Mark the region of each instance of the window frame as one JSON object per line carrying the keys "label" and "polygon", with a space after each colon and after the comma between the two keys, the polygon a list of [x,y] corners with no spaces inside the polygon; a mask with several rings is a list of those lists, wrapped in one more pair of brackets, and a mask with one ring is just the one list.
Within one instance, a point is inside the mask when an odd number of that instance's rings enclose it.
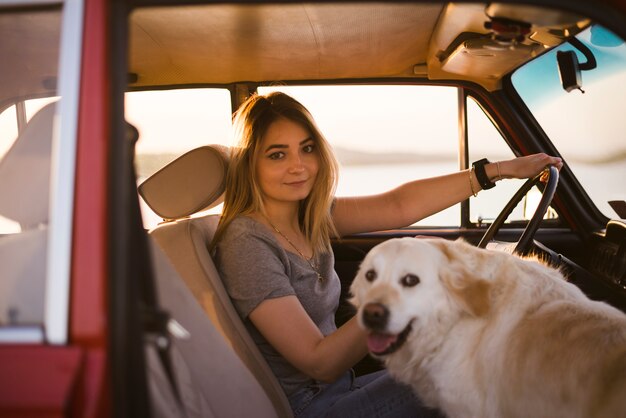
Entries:
{"label": "window frame", "polygon": [[[514,135],[510,135],[510,124],[503,122],[503,116],[513,114],[507,104],[498,99],[499,92],[488,92],[482,87],[470,82],[466,82],[450,84],[443,82],[435,82],[423,79],[395,79],[391,81],[384,79],[365,79],[361,80],[290,81],[279,83],[285,86],[365,85],[399,85],[452,87],[457,89],[457,119],[458,143],[457,154],[459,170],[467,170],[471,164],[469,160],[469,137],[467,113],[467,99],[472,98],[483,111],[485,115],[500,134],[514,156],[521,156],[522,152]],[[409,231],[413,230],[444,229],[456,228],[464,230],[481,230],[487,228],[491,223],[480,223],[471,221],[471,204],[469,198],[460,202],[459,225],[413,225],[402,229]],[[266,83],[246,83],[244,91],[256,94],[258,87],[270,87],[274,85]],[[515,220],[506,223],[504,228],[511,228],[516,229],[525,228],[529,220]],[[547,219],[542,221],[542,227],[561,228],[563,225],[560,219]],[[498,106],[505,106],[498,113],[491,101],[497,101]],[[237,106],[244,101],[236,102]]]}
{"label": "window frame", "polygon": [[57,106],[58,122],[54,124],[53,143],[57,143],[53,150],[51,172],[51,194],[49,224],[50,232],[48,243],[45,307],[45,338],[50,344],[63,345],[68,343],[70,292],[71,278],[74,206],[79,98],[80,94],[83,35],[83,22],[84,4],[82,0],[64,0],[63,5],[61,28],[58,87],[58,95],[63,98]]}
{"label": "window frame", "polygon": [[[83,16],[84,5],[82,0],[45,0],[35,1],[25,0],[17,3],[34,11],[39,9],[48,10],[58,8],[60,15],[60,31],[57,79],[58,83],[57,95],[64,98],[57,106],[52,136],[53,146],[50,176],[51,180],[48,225],[48,236],[46,246],[45,287],[43,324],[34,326],[18,324],[0,327],[0,343],[41,344],[45,342],[55,345],[64,345],[68,343],[73,220],[76,153],[82,48]],[[3,110],[15,105],[18,128],[18,135],[22,132],[26,122],[25,101],[32,97],[14,98],[13,104],[6,101]],[[7,13],[11,12],[10,5]]]}
{"label": "window frame", "polygon": [[[469,144],[467,110],[467,98],[472,98],[492,123],[510,149],[513,155],[518,156],[523,154],[520,140],[514,129],[519,124],[519,132],[524,132],[523,135],[534,135],[530,129],[525,128],[523,124],[532,123],[526,121],[527,115],[522,117],[512,110],[511,103],[501,91],[487,91],[482,87],[469,82],[455,83],[435,82],[423,79],[359,79],[357,80],[297,80],[279,83],[283,86],[308,86],[375,85],[381,86],[388,85],[434,86],[452,87],[457,89],[457,119],[458,143],[457,154],[459,170],[464,170],[469,168],[471,164],[469,160]],[[230,84],[209,84],[182,86],[176,86],[175,89],[218,88],[228,90],[231,95],[231,104],[233,113],[252,94],[256,94],[259,87],[272,87],[276,84],[263,82],[250,82]],[[480,223],[471,221],[471,204],[469,198],[460,202],[459,220],[458,225],[413,225],[403,229],[409,231],[416,230],[441,229],[482,230],[489,226],[489,222]],[[542,227],[555,228],[564,228],[563,218],[543,220]],[[515,220],[506,223],[504,228],[518,229],[526,227],[528,220]],[[173,87],[152,88],[148,86],[140,89],[129,88],[125,92],[174,89]],[[512,121],[503,122],[507,117],[513,117]],[[525,152],[542,152],[538,149],[535,151],[524,149]],[[555,207],[560,216],[562,210]]]}

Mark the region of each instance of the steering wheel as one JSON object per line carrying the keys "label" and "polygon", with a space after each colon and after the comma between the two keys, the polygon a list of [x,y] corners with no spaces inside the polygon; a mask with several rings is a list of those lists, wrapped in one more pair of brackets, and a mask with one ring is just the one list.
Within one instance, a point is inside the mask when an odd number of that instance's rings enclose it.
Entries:
{"label": "steering wheel", "polygon": [[[552,200],[558,184],[559,174],[557,167],[552,166],[548,168],[549,175],[549,179],[543,191],[541,199],[538,206],[519,239],[516,243],[507,243],[506,246],[509,247],[515,244],[514,248],[511,252],[519,254],[526,254],[530,249],[533,238]],[[545,171],[525,182],[506,205],[498,216],[485,233],[478,245],[479,248],[486,248],[500,229],[512,211],[532,187],[538,184]]]}

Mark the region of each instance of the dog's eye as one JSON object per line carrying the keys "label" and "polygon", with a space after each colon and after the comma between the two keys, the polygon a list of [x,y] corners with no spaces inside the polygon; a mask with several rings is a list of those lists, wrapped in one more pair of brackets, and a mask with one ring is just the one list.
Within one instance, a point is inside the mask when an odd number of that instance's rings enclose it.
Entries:
{"label": "dog's eye", "polygon": [[376,272],[373,270],[368,270],[365,274],[365,278],[369,281],[371,282],[375,280],[377,276]]}
{"label": "dog's eye", "polygon": [[420,283],[420,279],[416,275],[410,274],[408,274],[401,278],[401,284],[406,287],[412,287]]}

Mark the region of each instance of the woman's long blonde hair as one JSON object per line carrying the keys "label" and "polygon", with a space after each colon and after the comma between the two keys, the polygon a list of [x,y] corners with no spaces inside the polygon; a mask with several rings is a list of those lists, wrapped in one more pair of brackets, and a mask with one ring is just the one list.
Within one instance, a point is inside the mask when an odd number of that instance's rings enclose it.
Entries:
{"label": "woman's long blonde hair", "polygon": [[315,182],[309,195],[300,202],[298,215],[300,228],[315,253],[330,251],[330,237],[338,235],[331,217],[331,209],[337,182],[338,166],[330,146],[318,128],[312,116],[304,106],[291,97],[281,92],[274,92],[267,95],[254,95],[241,105],[234,116],[233,129],[236,146],[232,150],[226,183],[224,204],[221,218],[211,247],[215,248],[216,243],[220,240],[229,224],[238,216],[256,212],[267,216],[263,202],[262,193],[256,178],[256,160],[262,140],[270,125],[278,119],[284,118],[299,124],[309,132],[316,145],[316,151],[319,157],[319,168]]}

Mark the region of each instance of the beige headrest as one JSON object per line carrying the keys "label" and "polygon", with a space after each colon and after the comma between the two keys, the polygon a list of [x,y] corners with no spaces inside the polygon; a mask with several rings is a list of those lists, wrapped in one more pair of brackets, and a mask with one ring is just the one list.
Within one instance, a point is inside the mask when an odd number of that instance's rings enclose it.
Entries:
{"label": "beige headrest", "polygon": [[222,201],[225,185],[227,169],[230,151],[228,147],[217,145],[210,145],[197,148],[182,155],[162,168],[143,182],[138,189],[139,193],[150,208],[165,220],[171,220],[183,218],[215,206]]}

